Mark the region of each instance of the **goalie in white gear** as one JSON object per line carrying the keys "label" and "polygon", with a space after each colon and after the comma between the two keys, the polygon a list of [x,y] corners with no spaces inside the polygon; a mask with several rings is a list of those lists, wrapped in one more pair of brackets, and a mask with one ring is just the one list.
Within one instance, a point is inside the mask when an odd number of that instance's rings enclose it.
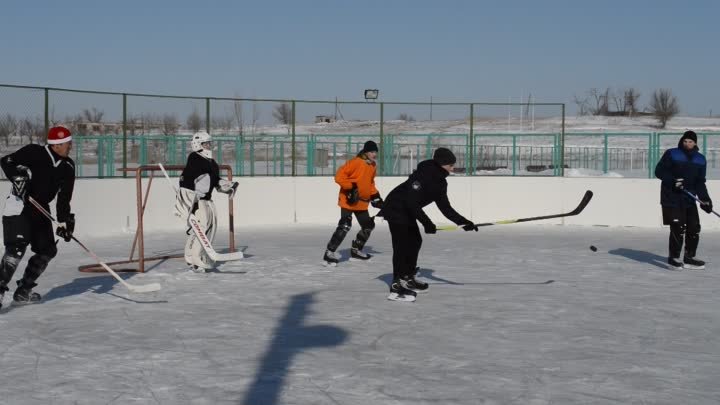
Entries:
{"label": "goalie in white gear", "polygon": [[[180,177],[179,189],[175,206],[176,215],[187,218],[190,213],[194,213],[212,244],[216,233],[216,212],[212,197],[213,188],[222,193],[228,194],[229,198],[233,198],[239,183],[220,179],[218,165],[212,157],[212,137],[206,132],[202,131],[194,134],[191,143],[192,152],[188,157],[186,165]],[[194,271],[203,272],[213,267],[214,263],[207,255],[194,233],[190,231],[185,247],[185,260]]]}

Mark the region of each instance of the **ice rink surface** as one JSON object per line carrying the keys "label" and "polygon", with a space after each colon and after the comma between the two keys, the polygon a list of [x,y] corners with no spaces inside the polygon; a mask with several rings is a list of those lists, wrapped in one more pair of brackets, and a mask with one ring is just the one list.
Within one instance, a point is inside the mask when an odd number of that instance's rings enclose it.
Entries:
{"label": "ice rink surface", "polygon": [[[22,307],[10,306],[7,294],[0,318],[0,404],[235,404],[254,405],[297,404],[327,405],[420,404],[720,404],[720,279],[718,275],[720,232],[704,232],[698,255],[709,262],[708,270],[675,272],[664,269],[668,229],[612,228],[514,224],[483,228],[479,233],[456,231],[425,236],[420,259],[421,275],[431,286],[414,304],[387,301],[392,253],[387,225],[381,222],[369,241],[369,252],[377,254],[370,262],[347,261],[352,233],[340,248],[344,259],[336,269],[321,266],[321,256],[334,227],[302,226],[238,229],[236,239],[248,256],[245,260],[220,266],[216,272],[197,274],[186,271],[183,260],[164,261],[143,274],[124,276],[133,284],[160,282],[161,292],[133,295],[108,275],[79,273],[76,266],[92,262],[76,245],[60,242],[60,253],[40,279],[36,291],[44,295],[43,304]],[[107,261],[126,258],[131,235],[83,240]],[[180,251],[184,236],[181,229],[175,234],[152,234],[147,249],[154,252]],[[219,234],[217,245],[227,240]],[[24,271],[24,260],[15,279]]]}

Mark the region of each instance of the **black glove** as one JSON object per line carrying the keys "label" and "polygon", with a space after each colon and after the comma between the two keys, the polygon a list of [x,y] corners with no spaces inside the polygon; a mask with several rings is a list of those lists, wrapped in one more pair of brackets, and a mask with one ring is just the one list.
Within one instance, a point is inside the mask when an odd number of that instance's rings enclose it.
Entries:
{"label": "black glove", "polygon": [[469,221],[462,225],[462,229],[465,231],[473,231],[473,230],[477,232],[478,230],[478,228],[473,222]]}
{"label": "black glove", "polygon": [[352,189],[346,192],[347,202],[349,205],[353,205],[357,203],[359,200],[359,194],[356,183],[352,183]]}
{"label": "black glove", "polygon": [[56,230],[56,235],[62,238],[67,242],[71,242],[75,226],[75,219],[74,214],[71,213],[65,223],[59,223],[59,224]]}
{"label": "black glove", "polygon": [[677,178],[679,179],[674,179],[672,188],[674,192],[676,192],[681,193],[684,188],[684,179],[682,178]]}
{"label": "black glove", "polygon": [[29,168],[19,164],[16,168],[18,172],[16,175],[11,177],[12,187],[12,194],[24,201],[27,193],[28,186],[32,176],[32,174]]}
{"label": "black glove", "polygon": [[435,234],[437,231],[436,225],[434,223],[430,222],[426,224],[423,224],[425,234]]}
{"label": "black glove", "polygon": [[373,207],[378,209],[382,209],[384,202],[384,201],[380,196],[380,194],[376,194],[372,196],[371,197],[370,202]]}
{"label": "black glove", "polygon": [[702,210],[709,214],[712,213],[713,209],[712,201],[709,199],[706,201],[701,202],[700,207]]}

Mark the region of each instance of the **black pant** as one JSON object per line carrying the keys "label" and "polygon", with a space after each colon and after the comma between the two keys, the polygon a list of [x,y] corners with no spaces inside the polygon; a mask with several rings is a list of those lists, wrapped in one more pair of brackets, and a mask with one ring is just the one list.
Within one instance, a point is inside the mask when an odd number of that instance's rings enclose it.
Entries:
{"label": "black pant", "polygon": [[419,228],[416,222],[409,224],[405,224],[389,222],[389,227],[391,234],[393,253],[393,281],[403,278],[414,276],[418,258],[422,243],[422,239]]}
{"label": "black pant", "polygon": [[32,285],[45,269],[50,261],[57,253],[57,249],[51,222],[33,207],[26,206],[20,215],[10,216],[3,216],[3,229],[5,253],[0,264],[0,285],[6,286],[12,278],[17,266],[24,255],[28,244],[34,254],[29,260],[23,278],[25,286]]}
{"label": "black pant", "polygon": [[367,210],[359,211],[353,211],[341,208],[341,213],[337,228],[336,229],[327,245],[327,249],[334,252],[340,245],[351,228],[352,224],[352,215],[354,214],[361,228],[352,244],[352,247],[361,250],[369,238],[371,233],[375,226],[374,219],[371,218]]}
{"label": "black pant", "polygon": [[695,257],[699,241],[699,236],[701,228],[699,219],[698,210],[696,204],[688,207],[662,207],[663,219],[663,223],[670,226],[669,247],[669,257],[679,258],[684,240],[685,244],[685,256],[690,257]]}

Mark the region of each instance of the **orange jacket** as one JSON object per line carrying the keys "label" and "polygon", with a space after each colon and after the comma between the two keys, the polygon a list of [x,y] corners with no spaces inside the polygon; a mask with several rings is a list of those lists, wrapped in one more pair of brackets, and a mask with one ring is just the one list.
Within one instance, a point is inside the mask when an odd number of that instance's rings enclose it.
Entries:
{"label": "orange jacket", "polygon": [[[338,201],[338,205],[343,208],[354,211],[363,211],[368,209],[368,205],[371,196],[378,194],[374,180],[376,173],[376,163],[365,158],[361,155],[350,160],[340,167],[335,176],[335,181],[340,187]],[[359,201],[352,205],[348,205],[346,194],[351,189],[354,182],[358,186]]]}

